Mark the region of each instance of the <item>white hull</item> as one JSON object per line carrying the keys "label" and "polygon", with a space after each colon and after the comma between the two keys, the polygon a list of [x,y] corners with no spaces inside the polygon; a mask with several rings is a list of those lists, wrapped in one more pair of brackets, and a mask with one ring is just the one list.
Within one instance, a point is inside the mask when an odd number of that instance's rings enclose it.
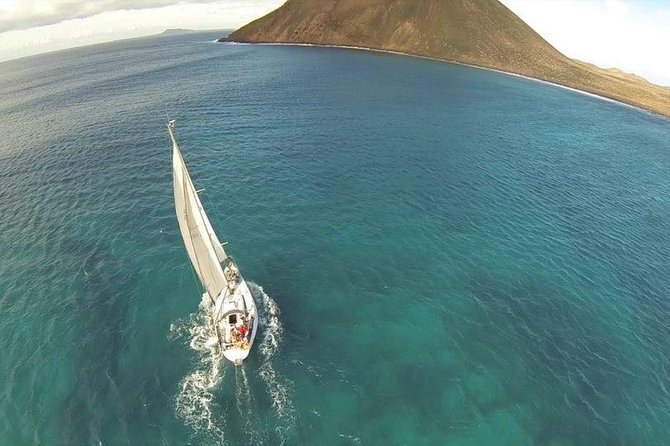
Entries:
{"label": "white hull", "polygon": [[[217,335],[224,357],[234,363],[239,364],[248,356],[254,341],[258,326],[258,315],[255,303],[248,286],[240,276],[239,282],[231,294],[227,289],[222,292],[215,305],[215,319],[214,323],[217,331]],[[240,321],[246,329],[246,334],[241,333]],[[236,328],[238,332],[237,337],[235,332]]]}

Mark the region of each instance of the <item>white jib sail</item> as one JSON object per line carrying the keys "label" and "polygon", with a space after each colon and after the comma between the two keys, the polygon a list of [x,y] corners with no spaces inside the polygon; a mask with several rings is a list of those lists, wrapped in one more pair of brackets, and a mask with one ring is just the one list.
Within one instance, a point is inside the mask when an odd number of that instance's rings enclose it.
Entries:
{"label": "white jib sail", "polygon": [[181,233],[191,262],[205,290],[214,302],[222,290],[228,286],[220,262],[224,260],[227,256],[214,232],[202,206],[183,159],[178,145],[174,136],[172,127],[168,127],[173,146],[173,175],[175,207]]}

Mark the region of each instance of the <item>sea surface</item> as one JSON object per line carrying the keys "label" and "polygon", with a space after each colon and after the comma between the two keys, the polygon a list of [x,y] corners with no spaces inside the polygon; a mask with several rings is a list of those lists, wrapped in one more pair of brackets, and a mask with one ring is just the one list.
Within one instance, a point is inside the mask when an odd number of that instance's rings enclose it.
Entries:
{"label": "sea surface", "polygon": [[[217,34],[200,33],[127,40],[0,63],[0,445],[397,445],[620,446],[670,444],[670,121],[642,111],[546,84],[479,69],[401,56],[332,48],[214,44]],[[206,311],[180,236],[174,212],[166,112],[175,120],[184,155],[215,228],[251,285],[263,317],[257,341],[248,360],[240,368],[217,360],[207,346]]]}

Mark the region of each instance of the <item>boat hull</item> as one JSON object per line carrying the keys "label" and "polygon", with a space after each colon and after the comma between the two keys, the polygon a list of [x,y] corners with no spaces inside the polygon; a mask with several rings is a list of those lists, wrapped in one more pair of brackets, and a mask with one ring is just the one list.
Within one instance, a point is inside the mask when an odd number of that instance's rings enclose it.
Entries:
{"label": "boat hull", "polygon": [[239,282],[232,293],[222,293],[215,306],[215,324],[223,356],[235,364],[241,364],[248,356],[252,348],[258,327],[258,312],[250,290],[244,279],[240,278]]}

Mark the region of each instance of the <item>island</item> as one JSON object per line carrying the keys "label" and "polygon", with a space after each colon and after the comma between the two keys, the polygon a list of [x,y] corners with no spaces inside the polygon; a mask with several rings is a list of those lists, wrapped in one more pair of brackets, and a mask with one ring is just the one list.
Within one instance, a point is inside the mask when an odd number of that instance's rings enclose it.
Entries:
{"label": "island", "polygon": [[192,33],[197,31],[195,31],[190,29],[178,28],[168,28],[170,29],[166,29],[160,33],[158,34],[165,35],[174,35]]}
{"label": "island", "polygon": [[390,51],[482,67],[533,78],[576,89],[638,107],[670,118],[670,88],[656,85],[640,77],[614,68],[606,69],[565,56],[546,41],[527,24],[497,0],[288,0],[284,5],[267,15],[248,24],[219,40],[244,43],[281,43],[331,45]]}

